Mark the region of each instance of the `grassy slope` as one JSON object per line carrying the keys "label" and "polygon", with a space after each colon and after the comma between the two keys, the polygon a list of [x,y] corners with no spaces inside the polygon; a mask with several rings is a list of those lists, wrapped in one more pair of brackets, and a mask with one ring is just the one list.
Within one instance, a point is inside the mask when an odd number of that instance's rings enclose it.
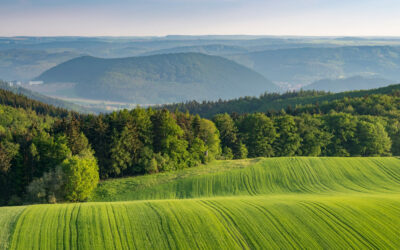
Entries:
{"label": "grassy slope", "polygon": [[395,192],[400,191],[400,160],[393,158],[319,158],[315,157],[293,158],[262,158],[250,160],[234,161],[218,161],[207,166],[191,169],[187,169],[176,172],[107,181],[100,184],[91,201],[113,201],[157,199],[193,198],[221,196],[246,195],[304,193],[326,194],[363,192],[363,193],[386,192]]}
{"label": "grassy slope", "polygon": [[[254,248],[335,248],[339,249],[354,248],[400,248],[400,160],[395,158],[280,158],[262,159],[216,162],[210,165],[176,172],[103,182],[92,199],[96,201],[142,199],[148,199],[141,201],[111,202],[95,202],[79,204],[42,205],[29,206],[23,211],[16,224],[10,249],[123,249],[208,248],[221,249]],[[7,211],[18,208],[0,208],[0,215]],[[192,197],[194,199],[168,199]]]}
{"label": "grassy slope", "polygon": [[0,249],[6,249],[8,248],[12,233],[16,222],[19,216],[25,208],[26,207],[3,207],[5,208],[0,208]]}
{"label": "grassy slope", "polygon": [[160,249],[173,248],[188,249],[201,248],[228,249],[259,248],[284,249],[301,247],[310,249],[321,248],[347,249],[352,247],[359,248],[398,248],[400,244],[398,233],[400,229],[400,219],[399,214],[400,196],[386,197],[350,196],[321,197],[307,195],[303,197],[292,196],[225,198],[128,202],[30,206],[23,214],[16,227],[11,249],[98,249]]}

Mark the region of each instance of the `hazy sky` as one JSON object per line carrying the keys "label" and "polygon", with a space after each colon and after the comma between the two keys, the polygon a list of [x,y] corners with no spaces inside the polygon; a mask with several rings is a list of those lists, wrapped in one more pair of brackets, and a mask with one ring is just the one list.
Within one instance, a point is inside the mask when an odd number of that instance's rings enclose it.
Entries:
{"label": "hazy sky", "polygon": [[376,36],[400,36],[400,0],[0,0],[0,36],[27,35],[49,36],[62,35],[76,35],[97,36],[106,35],[121,36],[144,35],[191,34],[195,35],[206,34],[242,34],[265,35],[289,35]]}

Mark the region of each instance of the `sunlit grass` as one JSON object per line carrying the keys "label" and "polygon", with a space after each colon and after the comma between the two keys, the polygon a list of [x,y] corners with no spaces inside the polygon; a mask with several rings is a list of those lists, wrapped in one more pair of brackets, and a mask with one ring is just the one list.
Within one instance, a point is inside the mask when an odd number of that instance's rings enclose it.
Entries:
{"label": "sunlit grass", "polygon": [[118,201],[144,199],[165,199],[247,195],[299,193],[382,192],[395,192],[400,191],[400,160],[396,158],[341,158],[337,157],[321,158],[293,158],[260,158],[251,160],[229,161],[218,161],[205,166],[168,173],[105,181],[100,184],[91,199],[93,201]]}
{"label": "sunlit grass", "polygon": [[0,249],[6,249],[8,248],[10,239],[16,222],[19,216],[25,208],[26,207],[3,207],[5,208],[0,208]]}
{"label": "sunlit grass", "polygon": [[0,240],[7,239],[11,249],[198,249],[351,249],[400,249],[400,160],[395,158],[260,158],[251,160],[231,161],[218,161],[206,166],[167,173],[106,181],[101,184],[92,198],[93,202],[73,204],[37,205],[24,207],[0,208],[0,223],[8,226],[0,230]]}
{"label": "sunlit grass", "polygon": [[336,196],[302,195],[298,197],[293,195],[240,197],[201,199],[99,203],[30,206],[23,214],[16,227],[11,249],[169,249],[237,249],[262,248],[277,249],[306,248],[310,249],[321,248],[334,248],[338,249],[363,248],[396,249],[400,247],[400,210],[400,195],[388,194],[381,197],[372,195],[354,196]]}

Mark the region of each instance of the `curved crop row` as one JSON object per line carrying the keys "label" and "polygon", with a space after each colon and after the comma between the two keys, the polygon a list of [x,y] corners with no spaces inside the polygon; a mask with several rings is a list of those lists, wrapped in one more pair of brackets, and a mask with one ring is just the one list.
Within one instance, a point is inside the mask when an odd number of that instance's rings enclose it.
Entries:
{"label": "curved crop row", "polygon": [[381,197],[376,195],[352,196],[336,196],[304,195],[300,198],[292,195],[241,197],[201,199],[104,203],[71,204],[63,205],[40,205],[28,207],[18,220],[14,233],[11,249],[216,249],[248,249],[261,248],[265,249],[322,248],[335,248],[339,249],[362,248],[396,249],[400,248],[400,216],[400,195],[388,194]]}
{"label": "curved crop row", "polygon": [[3,207],[1,208],[0,209],[0,249],[6,249],[8,248],[10,239],[12,235],[15,224],[19,216],[25,208],[26,207]]}
{"label": "curved crop row", "polygon": [[[101,183],[93,196],[91,201],[117,201],[132,200],[192,198],[224,196],[273,194],[298,193],[337,193],[360,192],[366,193],[377,192],[395,192],[400,191],[400,160],[396,158],[342,158],[338,157],[316,158],[286,157],[288,158],[262,158],[255,160],[251,160],[252,165],[243,167],[247,161],[242,161],[240,166],[236,165],[235,161],[224,161],[196,169],[190,169],[177,172],[130,178],[112,180]],[[231,167],[224,165],[232,163]]]}

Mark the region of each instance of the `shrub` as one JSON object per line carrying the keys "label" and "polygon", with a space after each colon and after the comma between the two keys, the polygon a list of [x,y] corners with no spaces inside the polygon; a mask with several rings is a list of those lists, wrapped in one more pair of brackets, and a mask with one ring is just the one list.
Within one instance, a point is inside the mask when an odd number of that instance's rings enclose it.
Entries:
{"label": "shrub", "polygon": [[66,177],[65,180],[65,196],[68,201],[74,201],[72,202],[82,201],[86,200],[97,185],[99,180],[98,166],[96,159],[92,156],[89,155],[85,156],[73,156],[67,159],[62,163],[62,167]]}
{"label": "shrub", "polygon": [[63,201],[65,196],[65,192],[64,188],[66,177],[60,165],[54,169],[50,171],[45,173],[42,177],[35,179],[29,184],[27,188],[28,200],[29,202],[40,203],[55,203],[58,201]]}

